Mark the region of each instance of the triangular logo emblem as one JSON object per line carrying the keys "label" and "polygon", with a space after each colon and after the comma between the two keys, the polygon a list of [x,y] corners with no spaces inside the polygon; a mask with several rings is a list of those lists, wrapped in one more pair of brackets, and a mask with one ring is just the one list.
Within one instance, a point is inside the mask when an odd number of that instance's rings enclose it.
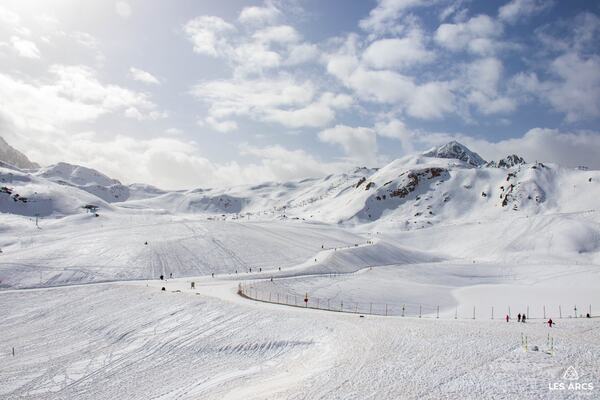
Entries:
{"label": "triangular logo emblem", "polygon": [[573,366],[569,366],[565,372],[563,376],[563,379],[571,381],[580,379],[577,372]]}

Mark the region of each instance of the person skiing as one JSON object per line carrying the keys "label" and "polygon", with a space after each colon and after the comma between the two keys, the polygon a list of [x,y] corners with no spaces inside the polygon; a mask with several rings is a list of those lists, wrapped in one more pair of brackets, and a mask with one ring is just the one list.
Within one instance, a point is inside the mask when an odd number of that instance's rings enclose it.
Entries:
{"label": "person skiing", "polygon": [[214,272],[211,273],[212,278],[214,278]]}
{"label": "person skiing", "polygon": [[518,317],[518,322],[521,322],[521,315],[519,312]]}
{"label": "person skiing", "polygon": [[521,320],[522,323],[525,323],[526,321],[526,316],[527,315],[523,314]]}
{"label": "person skiing", "polygon": [[549,327],[551,328],[553,324],[553,322],[551,318],[547,321]]}
{"label": "person skiing", "polygon": [[508,323],[510,318],[508,314],[507,314],[505,318],[507,323]]}
{"label": "person skiing", "polygon": [[161,274],[159,278],[161,279],[159,280],[163,280],[164,278],[165,277]]}
{"label": "person skiing", "polygon": [[173,278],[173,274],[172,271],[170,274],[170,278]]}

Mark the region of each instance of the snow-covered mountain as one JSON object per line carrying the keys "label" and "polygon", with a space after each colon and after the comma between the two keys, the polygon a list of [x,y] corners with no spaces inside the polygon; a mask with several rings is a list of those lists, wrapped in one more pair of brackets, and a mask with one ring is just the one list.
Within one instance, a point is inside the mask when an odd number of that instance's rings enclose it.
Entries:
{"label": "snow-covered mountain", "polygon": [[424,156],[429,157],[452,159],[457,159],[465,162],[470,165],[475,167],[483,165],[487,162],[478,154],[470,150],[465,146],[455,141],[450,142],[441,146],[433,148],[423,153]]}
{"label": "snow-covered mountain", "polygon": [[212,218],[294,219],[334,223],[391,225],[405,229],[421,228],[460,219],[475,220],[501,218],[509,213],[537,214],[585,211],[597,208],[596,199],[600,197],[600,172],[566,168],[554,164],[528,163],[516,154],[488,164],[476,153],[455,141],[418,155],[411,155],[398,159],[379,169],[358,168],[350,172],[283,183],[271,182],[217,189],[196,189],[184,191],[164,191],[148,185],[136,184],[128,186],[93,169],[64,163],[60,163],[31,173],[0,168],[0,177],[4,192],[0,193],[0,212],[28,215],[67,215],[84,212],[80,207],[91,203],[113,210],[144,210],[165,213],[204,214]]}
{"label": "snow-covered mountain", "polygon": [[25,155],[11,146],[0,136],[0,163],[8,164],[8,166],[13,166],[22,169],[32,169],[39,168],[39,165],[34,162],[30,161]]}

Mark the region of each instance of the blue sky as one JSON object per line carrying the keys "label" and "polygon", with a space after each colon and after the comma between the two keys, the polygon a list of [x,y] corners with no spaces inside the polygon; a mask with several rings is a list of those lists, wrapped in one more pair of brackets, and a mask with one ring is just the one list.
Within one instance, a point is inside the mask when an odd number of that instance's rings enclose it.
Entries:
{"label": "blue sky", "polygon": [[600,54],[600,7],[597,2],[520,0],[494,1],[350,0],[196,1],[5,1],[0,7],[0,135],[40,164],[68,161],[96,168],[126,182],[145,182],[168,188],[223,186],[268,180],[287,180],[347,170],[356,165],[381,166],[394,159],[456,138],[490,160],[515,152],[529,159],[600,168]]}

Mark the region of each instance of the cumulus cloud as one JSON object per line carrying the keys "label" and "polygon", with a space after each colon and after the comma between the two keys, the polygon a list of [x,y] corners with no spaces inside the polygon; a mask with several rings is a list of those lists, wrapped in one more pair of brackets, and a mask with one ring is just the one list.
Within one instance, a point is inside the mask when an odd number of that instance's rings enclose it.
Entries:
{"label": "cumulus cloud", "polygon": [[451,24],[447,23],[441,24],[436,31],[434,38],[439,45],[451,51],[461,51],[466,50],[472,53],[483,55],[494,53],[501,45],[499,39],[503,32],[503,25],[487,15],[478,15],[465,22]]}
{"label": "cumulus cloud", "polygon": [[117,1],[115,4],[115,12],[121,17],[126,19],[130,17],[132,12],[132,10],[131,6],[128,2],[122,1]]}
{"label": "cumulus cloud", "polygon": [[480,139],[466,139],[470,146],[487,159],[498,159],[510,154],[518,154],[524,157],[529,162],[537,161],[555,163],[568,167],[586,166],[593,169],[600,169],[600,160],[597,156],[600,152],[600,132],[583,131],[577,132],[564,132],[556,129],[540,128],[535,128],[528,131],[521,137],[492,142]]}
{"label": "cumulus cloud", "polygon": [[319,138],[322,142],[340,145],[349,159],[366,164],[371,165],[376,164],[377,147],[376,134],[373,129],[364,127],[352,127],[344,125],[336,125],[335,127],[324,130],[319,133]]}
{"label": "cumulus cloud", "polygon": [[402,143],[403,149],[406,153],[414,153],[413,139],[411,133],[403,121],[393,118],[386,121],[379,121],[375,124],[374,131],[380,136],[398,140]]}
{"label": "cumulus cloud", "polygon": [[6,116],[14,125],[23,130],[55,131],[69,123],[96,120],[99,116],[110,113],[120,112],[134,118],[155,119],[164,116],[146,94],[133,91],[117,85],[104,84],[99,81],[94,70],[85,66],[76,66],[54,65],[49,68],[49,77],[47,83],[27,82],[9,75],[0,73],[0,98],[11,98],[11,102],[5,103],[3,110]]}
{"label": "cumulus cloud", "polygon": [[435,56],[433,52],[425,48],[423,33],[417,29],[413,29],[404,38],[390,38],[378,40],[370,44],[364,52],[362,56],[367,65],[379,69],[389,69],[409,67],[415,65],[428,63],[434,60]]}
{"label": "cumulus cloud", "polygon": [[29,40],[23,39],[17,36],[11,36],[10,40],[13,47],[19,56],[27,58],[36,59],[40,59],[40,52],[36,44]]}
{"label": "cumulus cloud", "polygon": [[309,127],[322,127],[333,121],[336,109],[343,109],[349,107],[353,100],[349,96],[341,94],[324,93],[320,97],[316,97],[317,88],[309,81],[298,82],[289,76],[272,79],[265,78],[250,80],[243,80],[237,79],[205,82],[197,85],[192,89],[192,94],[200,100],[209,103],[209,113],[213,118],[220,119],[238,116],[246,116],[259,121],[274,122],[290,128]]}
{"label": "cumulus cloud", "polygon": [[243,8],[239,15],[238,19],[242,24],[253,25],[262,25],[275,23],[279,19],[281,12],[274,5],[270,4],[266,4],[265,6],[251,6]]}
{"label": "cumulus cloud", "polygon": [[328,55],[327,66],[327,71],[338,79],[346,86],[354,90],[361,99],[381,103],[388,103],[398,105],[404,108],[408,114],[416,118],[427,119],[439,118],[454,110],[454,96],[451,90],[451,86],[448,82],[434,81],[418,84],[412,77],[389,70],[373,70],[366,67],[353,55],[343,54]]}
{"label": "cumulus cloud", "polygon": [[158,85],[160,82],[155,76],[146,71],[133,67],[131,67],[129,71],[132,79],[145,83],[150,84]]}
{"label": "cumulus cloud", "polygon": [[184,30],[193,44],[193,48],[194,52],[211,56],[216,57],[225,53],[229,49],[228,35],[236,30],[235,26],[216,16],[199,16],[187,22],[184,26]]}
{"label": "cumulus cloud", "polygon": [[555,110],[566,115],[566,119],[570,122],[600,117],[600,56],[594,55],[586,58],[574,53],[566,53],[553,60],[548,68],[551,78],[542,81],[535,72],[529,73],[518,73],[513,80],[515,85],[536,96],[540,101],[549,103]]}
{"label": "cumulus cloud", "polygon": [[237,130],[238,129],[238,125],[235,121],[225,120],[220,121],[211,116],[205,118],[205,123],[213,129],[219,132],[225,133]]}
{"label": "cumulus cloud", "polygon": [[516,109],[516,101],[499,93],[499,84],[503,75],[503,64],[498,58],[492,57],[487,57],[475,61],[469,65],[467,69],[465,86],[470,88],[468,93],[467,100],[478,108],[480,112],[487,115],[492,114],[512,112]]}
{"label": "cumulus cloud", "polygon": [[539,13],[553,6],[555,1],[547,0],[512,0],[498,9],[498,16],[500,20],[510,23],[514,23],[521,19],[529,17]]}
{"label": "cumulus cloud", "polygon": [[389,31],[398,32],[399,25],[395,21],[407,11],[412,8],[425,6],[431,3],[426,0],[378,0],[377,6],[371,10],[368,17],[359,21],[359,26],[366,31],[380,34]]}

